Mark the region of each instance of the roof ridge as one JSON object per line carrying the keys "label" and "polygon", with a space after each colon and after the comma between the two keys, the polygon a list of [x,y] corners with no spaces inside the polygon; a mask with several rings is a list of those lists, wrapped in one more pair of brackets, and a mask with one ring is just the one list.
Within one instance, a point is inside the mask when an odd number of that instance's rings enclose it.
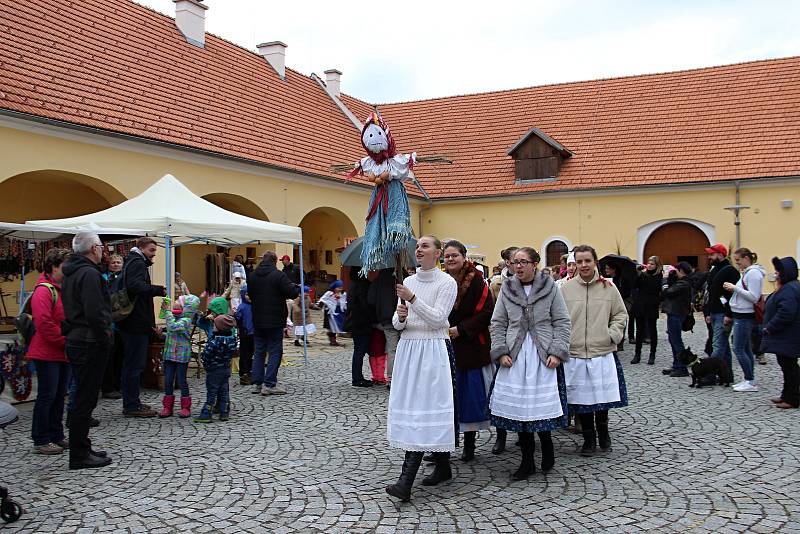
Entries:
{"label": "roof ridge", "polygon": [[757,59],[732,63],[666,71],[596,78],[564,82],[558,82],[539,85],[534,85],[505,89],[481,91],[436,97],[392,102],[375,103],[376,106],[392,106],[419,103],[438,101],[475,96],[502,94],[528,90],[577,85],[609,81],[665,76],[671,74],[694,73],[702,71],[707,71],[760,63],[768,63],[796,59],[800,59],[800,55],[793,55],[780,57]]}

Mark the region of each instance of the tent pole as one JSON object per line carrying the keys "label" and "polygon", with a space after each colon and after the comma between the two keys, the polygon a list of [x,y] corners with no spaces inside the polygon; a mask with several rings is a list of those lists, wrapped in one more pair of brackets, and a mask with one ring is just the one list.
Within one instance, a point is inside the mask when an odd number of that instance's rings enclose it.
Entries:
{"label": "tent pole", "polygon": [[171,238],[168,234],[165,237],[165,252],[166,272],[166,276],[165,285],[166,289],[167,297],[172,298],[172,284],[173,280],[170,272],[171,262]]}
{"label": "tent pole", "polygon": [[303,245],[301,241],[299,245],[300,267],[301,270],[300,275],[300,297],[302,318],[303,330],[303,344],[304,362],[307,366],[308,362],[307,337],[306,326],[306,317],[305,294],[304,288],[305,287],[303,252]]}

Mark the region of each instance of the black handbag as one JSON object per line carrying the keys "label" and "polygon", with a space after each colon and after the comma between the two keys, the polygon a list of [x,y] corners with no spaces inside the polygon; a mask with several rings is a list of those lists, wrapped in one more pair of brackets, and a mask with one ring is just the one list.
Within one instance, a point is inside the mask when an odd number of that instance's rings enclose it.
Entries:
{"label": "black handbag", "polygon": [[681,327],[682,331],[687,332],[692,331],[696,323],[694,315],[690,313],[686,317],[683,321]]}

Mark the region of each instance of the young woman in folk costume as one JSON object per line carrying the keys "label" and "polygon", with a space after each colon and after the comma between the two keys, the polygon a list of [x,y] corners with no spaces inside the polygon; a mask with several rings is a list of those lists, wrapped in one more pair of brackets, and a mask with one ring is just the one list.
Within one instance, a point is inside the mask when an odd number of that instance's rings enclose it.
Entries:
{"label": "young woman in folk costume", "polygon": [[423,236],[417,242],[415,256],[421,267],[416,274],[405,279],[402,285],[397,285],[397,294],[400,300],[393,318],[393,326],[402,333],[398,344],[388,405],[387,435],[390,446],[406,451],[401,475],[396,483],[385,488],[388,494],[405,501],[410,499],[412,486],[425,450],[436,453],[436,464],[434,472],[423,480],[423,485],[433,485],[452,477],[449,462],[449,454],[456,449],[458,439],[454,386],[455,374],[453,357],[448,332],[450,326],[448,320],[457,296],[457,284],[454,278],[438,269],[438,260],[442,253],[440,240],[432,236]]}
{"label": "young woman in folk costume", "polygon": [[490,396],[489,408],[493,425],[500,429],[517,432],[522,452],[521,464],[511,478],[523,481],[535,472],[534,454],[535,450],[534,432],[538,433],[542,448],[542,471],[548,472],[554,465],[554,449],[550,431],[566,426],[568,412],[566,383],[563,364],[568,361],[571,327],[569,313],[561,293],[552,278],[536,270],[541,257],[533,248],[523,247],[515,252],[512,262],[515,275],[504,281],[491,320],[491,358],[500,365]]}
{"label": "young woman in folk costume", "polygon": [[368,155],[360,160],[354,170],[348,174],[351,178],[358,174],[363,174],[376,185],[371,195],[364,235],[364,244],[361,255],[362,265],[362,273],[365,277],[367,272],[395,266],[396,259],[406,248],[413,235],[410,219],[410,210],[406,190],[401,182],[415,179],[412,169],[417,160],[416,153],[398,155],[394,139],[387,125],[378,113],[374,112],[368,118],[362,131],[362,143]]}
{"label": "young woman in folk costume", "polygon": [[467,462],[474,459],[477,430],[489,430],[488,394],[494,372],[490,356],[489,326],[494,308],[494,301],[490,290],[482,275],[467,258],[465,245],[457,241],[450,241],[445,245],[444,254],[445,270],[457,281],[457,297],[452,311],[449,316],[449,334],[455,355],[456,371],[456,385],[460,431],[464,433],[464,445],[461,460]]}

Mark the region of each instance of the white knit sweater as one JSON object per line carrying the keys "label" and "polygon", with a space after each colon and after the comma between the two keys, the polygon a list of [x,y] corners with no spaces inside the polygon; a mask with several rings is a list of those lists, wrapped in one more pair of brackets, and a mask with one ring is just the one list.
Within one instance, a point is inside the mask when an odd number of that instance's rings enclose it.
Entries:
{"label": "white knit sweater", "polygon": [[409,312],[406,321],[401,322],[396,312],[393,317],[393,324],[396,329],[402,331],[401,339],[449,339],[448,331],[449,327],[448,317],[456,300],[457,292],[457,285],[454,278],[436,268],[426,271],[420,270],[414,275],[405,279],[404,284],[416,295],[416,299],[413,303],[407,302]]}

